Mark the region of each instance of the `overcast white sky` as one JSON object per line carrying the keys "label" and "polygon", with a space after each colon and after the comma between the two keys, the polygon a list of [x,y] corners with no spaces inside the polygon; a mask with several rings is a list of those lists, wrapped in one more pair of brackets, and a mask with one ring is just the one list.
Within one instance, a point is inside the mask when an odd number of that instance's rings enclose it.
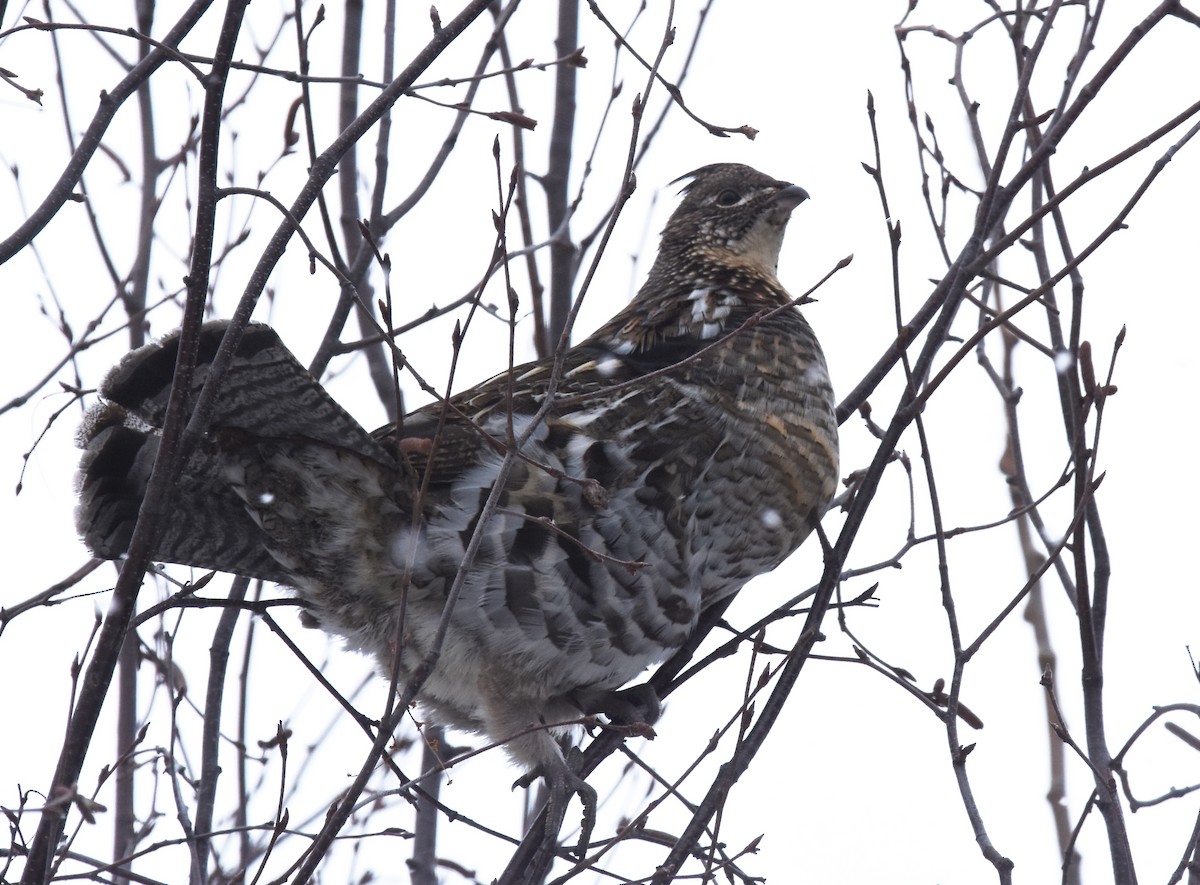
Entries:
{"label": "overcast white sky", "polygon": [[[676,113],[649,157],[579,322],[581,333],[599,324],[633,293],[676,196],[666,182],[704,163],[737,160],[803,185],[813,197],[793,217],[779,275],[794,294],[808,288],[846,254],[856,256],[806,310],[827,351],[835,386],[847,392],[894,337],[887,241],[874,185],[860,165],[874,156],[865,111],[867,89],[875,94],[893,211],[903,224],[902,282],[907,310],[921,304],[942,268],[919,197],[893,27],[905,3],[739,3],[717,0],[684,92],[695,112],[712,122],[758,128],[757,140],[713,138]],[[1114,563],[1107,651],[1110,746],[1115,750],[1155,705],[1197,700],[1185,647],[1199,647],[1200,604],[1191,557],[1196,531],[1196,438],[1190,382],[1197,374],[1197,145],[1183,148],[1116,237],[1083,267],[1088,299],[1085,333],[1105,367],[1118,331],[1127,328],[1101,444],[1101,506]],[[954,785],[941,725],[925,709],[863,667],[814,661],[806,670],[774,735],[730,798],[722,834],[732,848],[766,835],[745,869],[770,881],[960,883],[995,879],[975,846]],[[1001,629],[972,670],[962,699],[986,721],[969,764],[992,840],[1016,865],[1016,882],[1057,882],[1059,862],[1049,815],[1040,675],[1030,629],[1016,616]],[[72,527],[75,412],[69,410],[41,441],[15,496],[23,456],[66,398],[49,384],[27,405],[0,415],[0,555],[8,566],[0,606],[27,599],[87,561]],[[18,789],[48,785],[68,704],[68,668],[115,573],[105,566],[84,588],[98,594],[25,615],[0,635],[7,712],[0,713],[0,805],[15,805]],[[498,132],[510,163],[504,125],[474,119],[432,198],[388,240],[397,301],[419,311],[467,291],[483,269],[491,242],[491,141]],[[80,216],[67,216],[0,270],[7,322],[0,327],[0,402],[7,403],[53,367],[63,349],[54,316],[45,316],[48,277],[77,330],[111,294]],[[1060,177],[1094,166],[1196,100],[1200,61],[1196,29],[1173,22],[1149,37],[1058,154]],[[1001,408],[975,365],[966,365],[928,414],[948,526],[1001,519],[1010,504],[997,464],[1004,444]],[[21,173],[0,175],[0,237],[7,236],[44,193],[66,159],[48,39],[31,30],[0,41],[0,64],[49,94],[41,110],[0,85],[0,163]],[[951,666],[932,551],[919,551],[899,570],[879,574],[881,607],[854,615],[860,638],[927,688]],[[654,742],[636,749],[666,773],[697,754],[718,724],[735,711],[747,663],[739,659],[713,669],[670,701]],[[949,552],[965,634],[973,636],[1023,582],[1015,532],[955,541]],[[327,274],[310,275],[299,247],[272,279],[282,334],[303,361],[309,358],[338,290]],[[1164,881],[1178,862],[1198,805],[1192,797],[1128,816],[1143,881]],[[282,649],[262,640],[263,667],[277,668],[276,693],[259,697],[254,714],[265,740],[280,717],[321,723],[332,714]],[[952,105],[950,52],[930,38],[909,43],[943,147],[970,171],[965,130]],[[489,822],[509,829],[520,798],[508,792],[515,771],[496,761],[464,765],[446,796]],[[1055,441],[1030,455],[1035,475],[1048,482],[1064,465],[1043,361],[1022,359],[1023,412],[1032,437]],[[1067,210],[1083,244],[1123,205],[1165,144],[1073,199]],[[812,545],[745,590],[730,618],[747,623],[818,579],[820,552]],[[1200,757],[1170,737],[1158,736],[1134,767],[1144,796],[1200,781]],[[283,86],[260,131],[240,119],[240,137],[223,155],[248,183],[273,160],[293,87]],[[119,74],[85,33],[62,36],[71,67],[95,72],[71,88],[77,131]],[[1006,114],[1011,62],[999,42],[973,53],[967,74],[986,128]],[[855,551],[852,567],[887,558],[902,541],[907,500],[896,472]],[[441,136],[444,114],[422,106],[398,121],[394,172],[401,192]],[[1069,726],[1082,730],[1076,639],[1062,593],[1048,594],[1059,659],[1060,697]],[[582,39],[593,61],[582,83],[581,131],[593,129],[607,92],[610,40],[584,10]],[[606,194],[618,179],[630,101],[645,79],[626,66],[625,87],[589,187]],[[316,812],[367,749],[343,723],[304,779],[333,778],[314,800]],[[502,327],[483,323],[459,376],[463,386],[503,368]],[[550,0],[528,0],[513,57],[549,58]],[[1154,4],[1124,0],[1107,6],[1091,69]],[[921,3],[912,19],[955,32],[987,15],[984,3]],[[530,74],[523,82],[525,111],[541,121],[531,144],[540,164],[549,130],[550,74]],[[410,358],[436,379],[449,351],[447,322],[402,343]],[[356,365],[330,387],[368,427],[384,420]],[[367,663],[309,634],[304,639],[344,687],[356,685]],[[88,186],[111,207],[135,207],[136,188],[100,162]],[[1109,882],[1100,821],[1094,817],[1081,836],[1086,883]],[[843,428],[843,474],[866,465],[875,443],[853,419]],[[450,856],[469,857],[489,881],[492,844],[464,829]],[[305,170],[301,157],[273,169],[264,186],[288,203]],[[199,89],[180,74],[155,87],[162,106],[199,104]],[[218,279],[217,311],[228,311],[242,292],[246,267],[233,260]],[[314,46],[314,73],[335,73],[338,22],[331,21]],[[120,355],[121,335],[81,360],[89,385]],[[482,40],[482,30],[423,79],[461,73]],[[1077,816],[1091,786],[1088,772],[1071,758],[1067,804]],[[1040,111],[1056,102],[1062,68],[1051,64],[1035,87]],[[674,72],[696,16],[692,4],[679,4],[680,43],[665,68]],[[376,867],[377,881],[407,881],[403,843],[393,843],[394,868]],[[404,11],[416,46],[428,33],[425,6]],[[187,117],[164,114],[163,153],[177,142]],[[276,217],[260,205],[251,216],[255,236],[269,235]],[[105,721],[85,778],[110,758]],[[204,621],[180,637],[204,661]],[[1068,7],[1058,22],[1064,47],[1072,48],[1076,18]],[[891,382],[871,399],[887,415],[899,391]],[[576,231],[589,229],[605,200],[584,204]],[[646,782],[637,779],[611,802],[630,808]],[[829,618],[825,653],[849,652]],[[132,104],[114,129],[114,139],[130,138]],[[380,685],[372,684],[361,708],[379,710]],[[160,269],[172,289],[181,271],[165,260]],[[17,4],[1,25],[41,9]],[[279,13],[259,3],[252,11],[265,24]],[[130,246],[106,217],[117,251]],[[652,53],[651,27],[642,27],[640,46]],[[603,8],[622,21],[625,3]],[[677,817],[651,823],[671,831]],[[102,855],[103,838],[84,849]]]}

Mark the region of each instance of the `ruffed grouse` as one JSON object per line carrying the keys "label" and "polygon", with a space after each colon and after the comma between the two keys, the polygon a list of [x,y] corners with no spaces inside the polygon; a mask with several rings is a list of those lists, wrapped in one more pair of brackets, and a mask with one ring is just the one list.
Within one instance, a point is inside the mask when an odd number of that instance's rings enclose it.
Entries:
{"label": "ruffed grouse", "polygon": [[[838,472],[837,428],[826,363],[813,332],[775,276],[789,213],[808,196],[803,189],[737,164],[718,164],[689,173],[684,198],[665,228],[655,265],[635,299],[593,335],[568,350],[550,407],[510,466],[495,511],[481,526],[479,517],[505,459],[510,406],[515,438],[527,431],[551,384],[553,360],[523,364],[443,404],[433,403],[406,416],[401,425],[368,433],[336,404],[266,325],[249,326],[224,382],[208,432],[184,468],[157,540],[156,559],[266,579],[294,588],[320,626],[375,657],[387,674],[399,649],[403,679],[429,654],[449,590],[474,532],[483,536],[452,613],[440,656],[419,697],[430,719],[507,741],[511,756],[558,787],[558,820],[571,790],[587,790],[572,774],[553,735],[530,726],[569,720],[682,645],[704,610],[779,564],[800,545],[834,493]],[[155,455],[178,344],[175,335],[130,354],[107,378],[81,432],[79,531],[96,556],[116,559],[126,550]],[[226,325],[206,325],[194,387],[198,392]],[[403,637],[396,636],[404,574],[410,574]]]}

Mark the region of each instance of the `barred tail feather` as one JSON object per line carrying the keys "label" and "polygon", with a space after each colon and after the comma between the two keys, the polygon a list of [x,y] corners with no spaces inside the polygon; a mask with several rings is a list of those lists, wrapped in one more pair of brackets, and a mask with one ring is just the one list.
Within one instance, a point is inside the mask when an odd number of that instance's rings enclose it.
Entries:
{"label": "barred tail feather", "polygon": [[[100,558],[118,559],[127,552],[157,453],[179,345],[178,332],[127,355],[99,387],[102,401],[87,414],[76,441],[84,451],[77,479],[80,502],[76,512],[77,528],[86,545]],[[267,326],[248,326],[216,401],[211,430],[240,430],[255,439],[310,440],[388,463],[390,456],[353,418],[336,404]],[[192,453],[176,483],[169,511],[163,518],[153,555],[155,559],[287,583],[291,576],[265,549],[263,531],[223,476],[222,453],[219,446],[201,445]],[[212,321],[202,329],[192,394],[199,394],[228,323]]]}

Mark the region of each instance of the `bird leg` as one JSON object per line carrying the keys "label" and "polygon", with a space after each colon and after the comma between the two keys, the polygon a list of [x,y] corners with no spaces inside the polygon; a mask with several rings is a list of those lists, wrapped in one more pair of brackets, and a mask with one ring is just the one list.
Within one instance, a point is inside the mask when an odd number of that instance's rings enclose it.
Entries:
{"label": "bird leg", "polygon": [[558,840],[572,795],[579,797],[583,810],[580,838],[573,852],[579,858],[586,853],[596,821],[597,792],[576,772],[582,761],[582,754],[578,747],[567,745],[563,751],[517,780],[513,786],[529,787],[539,778],[543,778],[547,794],[543,838],[533,863],[535,870],[558,854],[559,847]]}
{"label": "bird leg", "polygon": [[[559,851],[559,837],[572,794],[579,796],[583,809],[580,838],[573,852],[576,857],[583,858],[587,851],[596,820],[597,793],[579,774],[582,763],[582,752],[564,734],[557,743],[551,739],[547,742],[554,752],[543,755],[543,761],[513,784],[529,788],[539,777],[545,781],[547,795],[542,838],[529,869],[543,875]],[[661,707],[657,692],[647,683],[622,690],[576,690],[567,699],[578,709],[588,714],[601,713],[614,723],[623,726],[641,725],[651,738],[654,734],[648,726],[659,718]]]}
{"label": "bird leg", "polygon": [[582,806],[583,813],[579,840],[574,851],[575,856],[582,858],[586,854],[595,824],[598,798],[595,789],[576,773],[582,762],[582,753],[578,747],[572,745],[567,748],[565,754],[560,758],[561,766],[559,770],[545,773],[548,794],[547,799],[546,829],[544,845],[556,846],[572,794],[578,795]]}

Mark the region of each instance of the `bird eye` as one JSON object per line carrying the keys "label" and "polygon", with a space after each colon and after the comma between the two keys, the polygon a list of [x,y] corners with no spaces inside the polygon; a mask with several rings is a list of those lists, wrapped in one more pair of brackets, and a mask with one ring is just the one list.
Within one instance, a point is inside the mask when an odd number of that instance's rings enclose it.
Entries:
{"label": "bird eye", "polygon": [[737,191],[733,189],[724,189],[717,197],[715,203],[720,206],[727,207],[735,205],[741,201],[742,195]]}

